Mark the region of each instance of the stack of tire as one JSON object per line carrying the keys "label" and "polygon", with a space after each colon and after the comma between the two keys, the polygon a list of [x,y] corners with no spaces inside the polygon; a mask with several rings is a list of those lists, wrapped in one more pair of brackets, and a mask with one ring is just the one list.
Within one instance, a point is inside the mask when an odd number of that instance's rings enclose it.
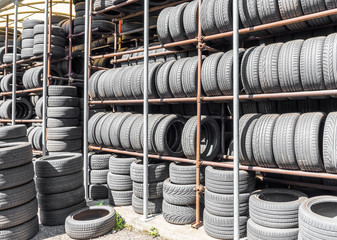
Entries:
{"label": "stack of tire", "polygon": [[27,134],[28,140],[32,146],[33,149],[38,150],[42,150],[42,127],[38,126],[32,126],[27,129]]}
{"label": "stack of tire", "polygon": [[195,190],[196,176],[196,170],[195,165],[180,164],[178,163],[172,162],[169,167],[169,172],[170,178],[166,179],[163,184],[163,204],[162,206],[163,216],[166,221],[173,224],[189,224],[195,221],[195,210],[196,194]]}
{"label": "stack of tire", "polygon": [[38,24],[43,24],[43,21],[34,19],[28,19],[24,21],[23,20],[22,27],[23,28],[22,35],[22,41],[21,58],[23,59],[27,59],[33,57],[34,57],[33,51],[34,43],[34,26]]}
{"label": "stack of tire", "polygon": [[[44,71],[42,66],[38,66],[40,67],[31,68],[25,71],[22,78],[22,83],[25,89],[29,89],[42,87],[43,85],[43,80],[42,82],[43,76],[43,71]],[[62,85],[66,83],[66,81],[58,79],[50,79],[49,84],[52,85]],[[62,73],[56,68],[52,66],[50,72],[52,76],[61,77],[62,77]]]}
{"label": "stack of tire", "polygon": [[[234,197],[233,195],[234,191],[234,178],[232,170],[216,168],[208,166],[205,171],[205,183],[206,187],[205,196],[205,209],[203,213],[204,228],[207,234],[218,239],[233,239],[234,235],[234,211],[233,207]],[[239,176],[239,191],[240,193],[239,197],[240,211],[239,223],[240,237],[246,236],[246,226],[248,218],[248,203],[250,194],[255,188],[255,172],[247,172],[240,169]]]}
{"label": "stack of tire", "polygon": [[337,198],[334,196],[318,196],[309,199],[302,203],[299,209],[299,233],[298,238],[299,240],[322,239],[334,239],[337,234],[337,231],[335,221],[337,214],[336,215]]}
{"label": "stack of tire", "polygon": [[[148,214],[153,214],[162,212],[163,198],[163,181],[168,178],[169,174],[169,167],[168,162],[158,162],[150,160],[148,167],[148,187],[149,191],[148,202]],[[131,174],[131,178],[133,182],[133,186],[132,205],[134,211],[139,214],[143,214],[143,164],[141,160],[137,160],[131,164],[131,169],[130,167]]]}
{"label": "stack of tire", "polygon": [[[30,239],[36,235],[39,229],[37,213],[38,211],[38,203],[36,199],[36,194],[34,178],[34,169],[32,161],[32,152],[31,145],[27,142],[22,142],[22,138],[26,135],[26,126],[22,125],[14,125],[16,126],[0,127],[0,134],[1,147],[0,156],[0,216],[1,220],[0,225],[0,234],[2,239]],[[10,143],[2,143],[4,142],[12,142]]]}
{"label": "stack of tire", "polygon": [[266,239],[296,240],[298,239],[298,214],[300,205],[307,200],[307,195],[299,191],[290,189],[276,189],[270,188],[256,191],[249,197],[249,212],[250,218],[247,224],[247,236],[249,240]]}
{"label": "stack of tire", "polygon": [[61,152],[81,152],[81,148],[82,144],[81,140],[82,134],[82,129],[78,126],[79,110],[78,104],[77,91],[76,87],[70,86],[50,86],[48,87],[47,118],[47,144],[46,142],[47,151],[51,154],[57,154]]}
{"label": "stack of tire", "polygon": [[[65,44],[66,46],[65,34],[64,30],[60,27],[58,26],[52,25],[51,36],[51,55],[53,59],[59,59],[65,57]],[[33,52],[34,56],[38,56],[43,55],[44,51],[44,24],[38,24],[34,26],[34,41]]]}
{"label": "stack of tire", "polygon": [[70,153],[68,154],[62,154],[55,156],[47,156],[36,160],[35,162],[36,182],[38,194],[38,199],[40,211],[40,220],[43,225],[53,226],[54,225],[63,225],[67,216],[72,212],[78,209],[85,207],[86,203],[84,198],[83,175],[83,159],[82,154],[76,153]]}
{"label": "stack of tire", "polygon": [[89,169],[90,167],[89,174],[89,198],[93,200],[103,199],[107,199],[108,197],[107,175],[107,174],[109,170],[109,158],[112,156],[109,154],[90,154],[89,157]]}
{"label": "stack of tire", "polygon": [[109,171],[107,176],[107,180],[109,189],[109,201],[111,205],[118,206],[127,206],[132,204],[132,199],[133,189],[132,182],[130,174],[130,167],[132,163],[137,159],[128,157],[121,156],[111,156],[109,160]]}

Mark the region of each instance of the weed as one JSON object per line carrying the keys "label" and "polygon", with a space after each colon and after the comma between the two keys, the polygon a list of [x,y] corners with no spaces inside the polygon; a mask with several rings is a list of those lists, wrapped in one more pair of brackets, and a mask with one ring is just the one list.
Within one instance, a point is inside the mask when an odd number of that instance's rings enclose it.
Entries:
{"label": "weed", "polygon": [[130,231],[132,231],[133,227],[131,225],[125,224],[125,228]]}
{"label": "weed", "polygon": [[125,220],[120,216],[118,212],[116,212],[116,224],[114,228],[114,230],[119,231],[123,229],[124,229],[126,224],[125,225]]}
{"label": "weed", "polygon": [[154,238],[159,236],[159,232],[158,232],[157,228],[156,228],[152,226],[153,227],[150,227],[149,231],[149,235],[153,237],[154,237]]}
{"label": "weed", "polygon": [[100,201],[100,202],[95,205],[97,206],[103,206],[104,201]]}

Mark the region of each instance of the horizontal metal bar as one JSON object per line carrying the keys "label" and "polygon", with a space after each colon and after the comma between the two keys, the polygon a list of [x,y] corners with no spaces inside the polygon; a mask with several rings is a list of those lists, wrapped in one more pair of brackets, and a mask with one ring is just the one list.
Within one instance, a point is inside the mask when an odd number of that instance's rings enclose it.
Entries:
{"label": "horizontal metal bar", "polygon": [[[140,32],[142,33],[144,30],[144,28],[139,28],[137,29],[136,29],[125,32],[120,33],[119,36],[123,36],[132,34]],[[154,29],[158,26],[156,25],[152,25],[148,28],[150,29]]]}
{"label": "horizontal metal bar", "polygon": [[[42,119],[23,119],[19,120],[21,119],[16,119],[15,122],[20,123],[41,123],[43,122]],[[11,122],[11,119],[0,119],[0,122],[6,123],[9,122],[7,123]]]}
{"label": "horizontal metal bar", "polygon": [[135,3],[139,1],[140,0],[128,0],[119,4],[113,5],[102,10],[97,11],[93,11],[92,14],[95,15],[100,14],[113,10],[115,10],[121,7],[129,5],[133,3]]}
{"label": "horizontal metal bar", "polygon": [[42,151],[38,150],[32,150],[33,154],[38,155],[42,155]]}
{"label": "horizontal metal bar", "polygon": [[[42,55],[38,56],[36,56],[28,59],[24,59],[16,61],[17,64],[29,62],[39,59],[40,59],[44,56]],[[13,63],[9,63],[11,64],[6,64],[0,65],[0,69],[1,68],[9,67],[13,65]]]}
{"label": "horizontal metal bar", "polygon": [[[20,90],[16,91],[17,94],[24,93],[29,93],[38,92],[43,90],[42,86],[41,88],[36,88],[30,89]],[[12,92],[2,92],[1,94],[0,92],[0,96],[5,96],[12,95]]]}
{"label": "horizontal metal bar", "polygon": [[[151,103],[173,103],[188,102],[192,102],[192,103],[196,102],[197,97],[192,97],[188,98],[176,98],[158,99],[149,99],[148,102]],[[136,100],[113,100],[95,101],[89,101],[90,104],[141,104],[143,103],[143,99],[140,99]]]}

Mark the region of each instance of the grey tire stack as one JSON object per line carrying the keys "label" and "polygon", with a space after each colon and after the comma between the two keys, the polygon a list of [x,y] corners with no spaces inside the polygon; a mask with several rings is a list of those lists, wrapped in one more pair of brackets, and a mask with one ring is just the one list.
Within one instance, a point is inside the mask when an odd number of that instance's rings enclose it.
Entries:
{"label": "grey tire stack", "polygon": [[4,127],[0,128],[0,141],[5,142],[9,140],[14,140],[10,143],[4,143],[0,145],[0,206],[0,234],[2,239],[30,239],[36,235],[39,229],[37,213],[38,211],[38,205],[36,197],[35,183],[33,179],[34,177],[34,170],[32,160],[32,150],[30,144],[21,140],[22,136],[26,136],[26,127],[23,125],[16,125],[12,127]]}
{"label": "grey tire stack", "polygon": [[29,19],[24,21],[23,20],[22,27],[23,28],[22,35],[22,41],[21,58],[23,59],[27,59],[33,57],[34,57],[33,51],[34,41],[34,26],[38,24],[43,24],[43,20]]}
{"label": "grey tire stack", "polygon": [[[233,239],[234,233],[234,212],[233,208],[234,196],[233,197],[234,189],[233,183],[234,181],[233,171],[224,169],[219,169],[209,166],[205,170],[205,183],[206,187],[205,196],[205,208],[203,218],[205,230],[208,235],[218,239]],[[240,228],[240,237],[246,236],[246,225],[248,218],[248,202],[250,194],[255,188],[255,173],[240,170],[239,175],[239,188],[240,196],[239,194],[240,214],[239,220]]]}
{"label": "grey tire stack", "polygon": [[27,129],[27,134],[28,140],[30,143],[33,149],[38,150],[42,150],[42,127],[36,126],[32,126]]}
{"label": "grey tire stack", "polygon": [[[151,161],[148,166],[148,181],[149,183],[148,187],[149,191],[148,200],[148,213],[151,214],[159,213],[162,211],[163,197],[163,182],[169,175],[169,167],[167,162],[158,162],[158,164],[154,160],[151,164]],[[134,211],[139,214],[143,214],[143,164],[141,160],[137,160],[131,164],[131,169],[130,167],[131,174],[131,178],[133,182],[133,186],[132,205]]]}
{"label": "grey tire stack", "polygon": [[309,199],[302,203],[299,209],[299,233],[298,238],[299,240],[320,239],[334,239],[337,234],[337,230],[335,220],[336,216],[336,212],[337,198],[334,196],[318,196]]}
{"label": "grey tire stack", "polygon": [[47,144],[46,144],[48,152],[55,152],[56,155],[59,152],[80,152],[82,144],[81,139],[82,135],[82,131],[81,127],[77,126],[78,122],[79,114],[78,100],[77,95],[77,91],[76,87],[70,86],[49,86],[48,90],[47,115]]}
{"label": "grey tire stack", "polygon": [[40,220],[43,225],[53,226],[54,225],[63,225],[67,216],[72,212],[86,206],[86,203],[84,198],[83,175],[83,159],[82,154],[74,153],[62,154],[55,156],[48,156],[37,159],[35,163],[36,181],[38,195],[37,195],[40,211]]}
{"label": "grey tire stack", "polygon": [[300,205],[307,200],[307,195],[297,190],[285,189],[277,189],[269,188],[256,191],[249,197],[249,212],[250,218],[247,224],[247,236],[249,240],[269,239],[292,240],[297,240],[299,231],[298,226],[298,214]]}
{"label": "grey tire stack", "polygon": [[111,154],[89,154],[89,168],[90,166],[89,175],[89,198],[93,200],[104,199],[108,199],[108,193],[107,176],[109,169],[109,159],[111,156]]}
{"label": "grey tire stack", "polygon": [[128,206],[132,204],[132,199],[133,189],[132,182],[130,174],[131,174],[130,169],[131,164],[136,160],[135,158],[119,156],[111,156],[109,160],[109,171],[107,177],[108,186],[109,190],[109,201],[111,205],[118,206]]}
{"label": "grey tire stack", "polygon": [[194,191],[196,178],[196,173],[195,166],[193,165],[178,164],[174,162],[170,163],[169,171],[170,177],[164,181],[163,188],[163,204],[162,206],[163,216],[166,221],[173,224],[189,224],[195,221],[195,211],[196,192]]}

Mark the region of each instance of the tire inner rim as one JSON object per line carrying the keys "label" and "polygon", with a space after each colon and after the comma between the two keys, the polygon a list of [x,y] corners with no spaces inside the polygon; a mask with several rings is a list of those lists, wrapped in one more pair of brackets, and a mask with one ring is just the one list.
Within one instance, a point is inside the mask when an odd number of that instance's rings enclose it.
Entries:
{"label": "tire inner rim", "polygon": [[73,219],[79,221],[85,221],[97,219],[107,216],[109,213],[109,211],[102,209],[90,209],[82,211],[74,216]]}
{"label": "tire inner rim", "polygon": [[266,201],[275,202],[289,202],[298,200],[298,198],[297,196],[285,193],[263,193],[259,195],[259,198]]}
{"label": "tire inner rim", "polygon": [[334,218],[337,217],[337,202],[320,202],[322,203],[317,203],[312,205],[311,208],[312,212],[313,212],[319,215],[330,218]]}

